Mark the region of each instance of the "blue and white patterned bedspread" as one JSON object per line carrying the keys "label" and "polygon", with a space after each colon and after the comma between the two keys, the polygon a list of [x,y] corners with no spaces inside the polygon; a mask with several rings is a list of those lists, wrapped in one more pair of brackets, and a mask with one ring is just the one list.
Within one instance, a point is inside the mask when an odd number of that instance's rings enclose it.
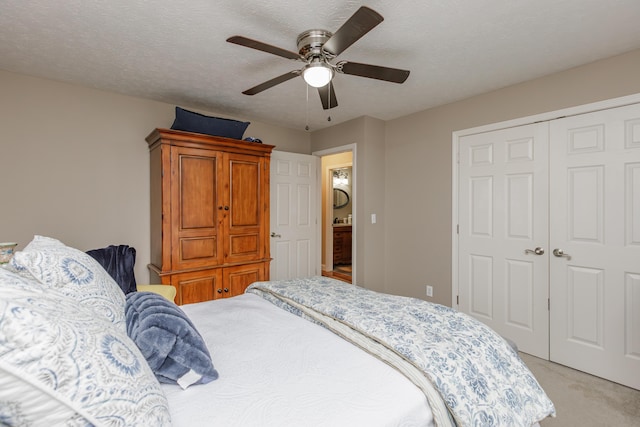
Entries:
{"label": "blue and white patterned bedspread", "polygon": [[399,369],[424,391],[431,406],[437,425],[480,426],[529,426],[555,413],[554,406],[526,366],[506,341],[484,324],[464,314],[447,307],[417,299],[379,293],[324,277],[315,277],[295,280],[253,283],[246,292],[255,293],[289,311],[321,324]]}

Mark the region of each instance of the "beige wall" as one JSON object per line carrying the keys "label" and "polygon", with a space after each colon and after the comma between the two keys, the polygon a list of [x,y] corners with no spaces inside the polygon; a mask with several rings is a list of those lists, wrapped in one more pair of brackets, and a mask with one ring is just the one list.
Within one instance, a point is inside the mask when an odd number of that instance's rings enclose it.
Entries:
{"label": "beige wall", "polygon": [[[155,127],[170,127],[174,117],[174,105],[131,97],[0,71],[0,169],[3,179],[0,200],[0,241],[17,241],[21,250],[37,234],[55,237],[70,245],[83,250],[114,244],[128,244],[137,248],[136,277],[141,284],[150,279],[146,267],[149,260],[149,156],[145,138]],[[258,137],[284,151],[310,153],[310,136],[306,132],[287,129],[253,121],[244,135]]]}
{"label": "beige wall", "polygon": [[[362,227],[357,226],[363,217],[361,213],[363,200],[360,189],[362,181],[361,175],[358,164],[363,161],[360,148],[357,146],[362,145],[364,138],[364,118],[353,120],[321,130],[311,133],[311,153],[354,144],[357,147],[353,157],[354,169],[354,174],[352,183],[355,189],[355,202],[356,210],[352,219],[356,225],[353,228],[356,244],[360,241],[359,236],[363,234]],[[354,276],[359,283],[360,272],[365,270],[364,259],[362,256],[363,252],[356,248],[355,249],[353,258],[355,267]]]}
{"label": "beige wall", "polygon": [[[354,164],[355,200],[354,230],[355,234],[355,274],[356,284],[375,290],[386,291],[384,250],[385,210],[385,193],[384,189],[385,175],[385,125],[383,121],[367,117],[363,117],[325,129],[314,132],[311,137],[312,152],[320,151],[352,144],[356,145]],[[372,213],[377,214],[377,224],[372,224],[370,218]]]}
{"label": "beige wall", "polygon": [[425,299],[425,284],[434,286],[434,302],[451,305],[451,247],[452,211],[451,206],[452,132],[477,126],[622,96],[640,93],[640,50],[632,52],[440,107],[386,122],[386,175],[385,186],[387,221],[385,245],[387,291]]}
{"label": "beige wall", "polygon": [[[357,283],[372,289],[425,298],[425,284],[434,286],[434,301],[449,305],[451,301],[451,156],[452,132],[463,129],[640,92],[640,54],[640,50],[387,122],[365,117],[310,134],[261,123],[252,123],[245,134],[278,146],[281,151],[308,153],[350,144],[356,144],[356,268]],[[149,225],[148,152],[144,139],[154,127],[170,127],[173,119],[173,105],[124,96],[0,71],[0,165],[4,178],[0,216],[0,241],[19,241],[22,248],[34,234],[51,235],[83,250],[113,243],[126,243],[138,248],[137,276],[140,283],[149,279],[145,266],[149,258]],[[370,215],[377,214],[378,224],[371,224]]]}

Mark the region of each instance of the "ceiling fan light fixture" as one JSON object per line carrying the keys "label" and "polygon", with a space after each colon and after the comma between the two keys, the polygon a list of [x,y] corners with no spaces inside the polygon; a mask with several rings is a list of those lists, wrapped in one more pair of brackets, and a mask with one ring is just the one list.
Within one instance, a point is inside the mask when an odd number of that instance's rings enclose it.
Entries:
{"label": "ceiling fan light fixture", "polygon": [[313,87],[317,88],[326,86],[332,79],[334,75],[334,71],[330,66],[325,63],[321,62],[312,62],[304,67],[302,74],[304,79],[307,84]]}

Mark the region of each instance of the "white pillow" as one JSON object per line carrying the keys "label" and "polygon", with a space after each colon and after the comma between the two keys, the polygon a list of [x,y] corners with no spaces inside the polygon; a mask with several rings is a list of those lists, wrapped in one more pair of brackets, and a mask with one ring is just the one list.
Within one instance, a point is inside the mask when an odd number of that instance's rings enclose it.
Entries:
{"label": "white pillow", "polygon": [[114,426],[153,425],[171,425],[167,401],[156,378],[138,349],[121,328],[53,288],[45,288],[0,267],[0,420],[11,425],[110,425]]}
{"label": "white pillow", "polygon": [[37,280],[45,286],[51,288],[57,288],[64,294],[83,304],[90,306],[96,311],[124,329],[125,325],[124,318],[125,296],[116,282],[93,257],[77,249],[69,247],[56,239],[36,235],[32,241],[21,251],[16,252],[10,262],[10,268],[18,272],[27,271]]}
{"label": "white pillow", "polygon": [[55,425],[73,425],[76,421],[80,426],[84,418],[70,407],[54,399],[44,390],[27,382],[12,373],[0,367],[0,420],[7,423],[1,425],[44,427]]}

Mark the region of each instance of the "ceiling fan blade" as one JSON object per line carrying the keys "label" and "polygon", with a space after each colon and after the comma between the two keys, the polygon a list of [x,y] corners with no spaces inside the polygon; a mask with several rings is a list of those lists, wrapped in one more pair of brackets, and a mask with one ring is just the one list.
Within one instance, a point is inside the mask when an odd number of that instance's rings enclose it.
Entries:
{"label": "ceiling fan blade", "polygon": [[382,22],[384,18],[379,14],[368,7],[362,6],[341,26],[323,46],[322,49],[332,55],[337,56],[358,40],[377,25]]}
{"label": "ceiling fan blade", "polygon": [[290,51],[258,41],[241,36],[232,36],[227,39],[227,43],[228,42],[251,48],[269,53],[289,59],[300,60],[305,60],[298,53]]}
{"label": "ceiling fan blade", "polygon": [[320,96],[323,107],[325,110],[339,106],[338,105],[337,100],[332,82],[331,82],[323,87],[318,87],[318,92]]}
{"label": "ceiling fan blade", "polygon": [[248,95],[254,95],[263,91],[279,84],[287,81],[300,75],[300,70],[294,70],[265,82],[251,88],[242,92],[243,94]]}
{"label": "ceiling fan blade", "polygon": [[346,74],[398,83],[403,83],[408,78],[410,71],[406,70],[359,63],[344,61],[340,61],[336,66],[337,71]]}

